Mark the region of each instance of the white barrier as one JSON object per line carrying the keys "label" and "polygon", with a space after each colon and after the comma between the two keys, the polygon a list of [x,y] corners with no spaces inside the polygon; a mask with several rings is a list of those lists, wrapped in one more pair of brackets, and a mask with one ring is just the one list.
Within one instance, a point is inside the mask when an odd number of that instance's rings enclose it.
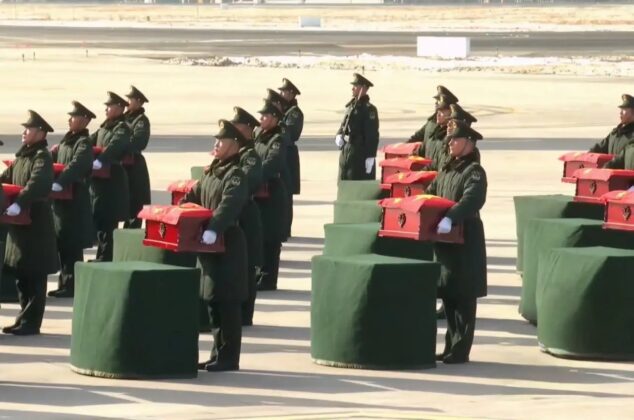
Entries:
{"label": "white barrier", "polygon": [[317,16],[300,16],[299,19],[299,26],[300,28],[311,27],[317,27],[317,28],[321,27],[321,17]]}
{"label": "white barrier", "polygon": [[466,58],[470,53],[470,38],[464,37],[421,37],[417,37],[417,56],[422,57],[462,58]]}

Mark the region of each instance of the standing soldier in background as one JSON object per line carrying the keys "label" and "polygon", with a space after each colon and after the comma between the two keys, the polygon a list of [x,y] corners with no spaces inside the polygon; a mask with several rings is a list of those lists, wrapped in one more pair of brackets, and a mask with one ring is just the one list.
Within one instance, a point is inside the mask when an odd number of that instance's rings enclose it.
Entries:
{"label": "standing soldier in background", "polygon": [[286,150],[281,128],[278,124],[283,115],[277,107],[270,101],[265,101],[263,108],[259,111],[261,115],[259,128],[255,130],[255,149],[262,160],[262,182],[267,184],[269,197],[256,199],[260,212],[263,229],[263,263],[258,281],[258,290],[276,290],[282,242],[287,238],[287,204],[288,196],[285,183],[280,179],[287,161],[285,155]]}
{"label": "standing soldier in background", "polygon": [[106,102],[106,119],[99,129],[90,136],[91,144],[102,148],[101,154],[94,159],[92,166],[94,170],[99,170],[105,165],[110,165],[110,178],[100,178],[92,177],[90,190],[92,202],[94,224],[97,231],[97,251],[95,261],[100,262],[112,261],[113,247],[113,231],[117,228],[119,221],[126,221],[129,216],[129,187],[126,173],[121,164],[121,160],[129,149],[131,134],[130,126],[125,121],[124,110],[128,104],[124,99],[112,92],[108,92],[108,98]]}
{"label": "standing soldier in background", "polygon": [[245,174],[248,187],[249,196],[240,216],[239,224],[246,235],[248,264],[247,269],[248,288],[247,298],[242,305],[242,326],[253,326],[253,318],[257,289],[257,276],[259,268],[263,263],[263,254],[262,224],[259,209],[253,197],[262,184],[262,161],[254,148],[253,135],[254,129],[260,125],[256,118],[240,107],[234,107],[234,116],[231,122],[241,133],[245,137],[245,142],[239,152],[240,156],[239,164]]}
{"label": "standing soldier in background", "polygon": [[[412,135],[408,141],[409,143],[414,142],[422,142],[426,140],[431,137],[435,130],[437,125],[436,120],[437,108],[434,113],[430,116],[422,127]],[[448,98],[450,103],[458,103],[459,101],[457,97],[448,89],[441,85],[437,85],[437,94],[433,97],[435,100],[435,105],[437,105],[440,99],[440,95],[445,95],[446,98]]]}
{"label": "standing soldier in background", "polygon": [[298,88],[289,80],[284,77],[282,86],[278,89],[281,95],[287,102],[288,106],[285,114],[282,120],[288,140],[286,158],[286,164],[290,175],[289,180],[290,184],[287,186],[289,197],[289,207],[290,211],[289,218],[289,233],[291,230],[293,215],[293,195],[300,194],[301,185],[300,166],[300,159],[297,144],[303,130],[304,121],[304,117],[303,113],[299,107],[296,97],[301,94]]}
{"label": "standing soldier in background", "polygon": [[151,203],[151,194],[149,174],[146,162],[142,152],[147,147],[150,136],[150,123],[148,118],[145,113],[144,104],[149,102],[145,95],[134,86],[130,86],[130,91],[126,96],[129,101],[125,115],[125,120],[129,125],[132,132],[130,141],[129,150],[133,158],[133,163],[129,166],[124,166],[127,172],[130,197],[130,211],[128,219],[124,222],[124,228],[140,228],[142,223],[137,217],[137,215],[144,205]]}
{"label": "standing soldier in background", "polygon": [[447,127],[450,120],[451,111],[450,106],[454,98],[441,94],[436,105],[436,124],[434,129],[430,136],[424,140],[418,150],[418,155],[432,160],[432,162],[429,166],[429,170],[438,170],[444,162],[447,151],[447,145],[446,141],[447,131]]}
{"label": "standing soldier in background", "polygon": [[92,169],[93,154],[87,127],[90,121],[97,116],[79,102],[72,101],[73,109],[68,113],[70,117],[68,121],[69,129],[58,146],[52,149],[53,162],[65,165],[64,171],[60,174],[52,185],[52,191],[57,192],[67,189],[72,189],[72,200],[53,200],[53,208],[58,250],[61,267],[58,283],[58,289],[47,293],[52,297],[74,297],[74,266],[76,262],[83,261],[83,249],[92,247],[93,233],[93,223],[91,215],[92,211],[88,186]]}
{"label": "standing soldier in background", "polygon": [[17,315],[14,325],[2,328],[3,333],[18,335],[30,335],[39,334],[45,308],[47,280],[47,275],[57,272],[58,268],[57,250],[52,212],[49,197],[54,176],[52,157],[47,148],[47,133],[53,132],[53,128],[36,112],[29,110],[29,119],[22,124],[25,128],[22,135],[22,145],[16,154],[16,158],[0,177],[1,182],[24,187],[13,202],[4,212],[9,216],[16,216],[24,212],[30,212],[31,223],[27,225],[9,225],[5,256],[5,267],[16,279],[16,284],[21,311]]}
{"label": "standing soldier in background", "polygon": [[627,145],[634,141],[634,98],[627,94],[622,94],[622,103],[617,107],[621,109],[619,113],[620,122],[602,141],[594,145],[589,151],[591,153],[600,153],[618,155],[624,150]]}
{"label": "standing soldier in background", "polygon": [[339,162],[339,180],[356,180],[375,179],[375,162],[379,139],[379,120],[377,108],[370,103],[370,99],[367,93],[370,87],[374,86],[369,80],[354,72],[352,84],[352,98],[346,105],[346,113],[335,138],[335,143],[341,151]]}

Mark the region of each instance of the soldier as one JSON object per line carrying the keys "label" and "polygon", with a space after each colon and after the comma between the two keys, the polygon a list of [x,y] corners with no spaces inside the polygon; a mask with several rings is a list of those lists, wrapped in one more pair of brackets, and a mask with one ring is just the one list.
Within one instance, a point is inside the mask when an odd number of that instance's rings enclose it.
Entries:
{"label": "soldier", "polygon": [[200,370],[215,371],[239,370],[242,330],[241,323],[241,303],[245,300],[247,291],[247,257],[246,241],[242,230],[238,225],[238,220],[248,198],[248,183],[245,175],[240,166],[240,148],[246,144],[246,140],[235,126],[226,120],[220,120],[213,152],[214,159],[209,168],[193,189],[184,197],[183,202],[193,202],[215,211],[202,236],[201,243],[211,245],[216,242],[218,235],[223,235],[226,250],[222,253],[199,253],[198,258],[203,272],[201,290],[203,300],[207,302],[214,341],[210,359],[197,365]]}
{"label": "soldier", "polygon": [[301,94],[298,88],[289,80],[284,77],[282,86],[279,88],[280,94],[288,103],[287,109],[281,123],[284,125],[288,141],[287,146],[287,161],[286,165],[290,174],[289,179],[289,185],[287,185],[289,197],[289,232],[290,234],[293,217],[293,195],[300,195],[300,161],[297,143],[301,135],[303,129],[304,119],[303,113],[299,107],[296,97]]}
{"label": "soldier", "polygon": [[247,299],[242,305],[242,326],[252,326],[257,287],[257,273],[263,262],[262,249],[262,224],[259,209],[253,198],[253,196],[262,185],[262,162],[260,157],[254,149],[253,136],[254,129],[260,125],[256,118],[240,107],[234,107],[234,116],[231,122],[242,134],[246,141],[244,145],[240,150],[240,166],[245,174],[249,192],[249,197],[241,214],[239,224],[245,233],[247,244],[248,268],[248,286]]}
{"label": "soldier", "polygon": [[375,162],[379,139],[379,121],[378,112],[375,106],[371,104],[367,92],[369,88],[374,86],[369,80],[354,72],[352,84],[352,98],[346,105],[346,112],[344,118],[335,138],[335,143],[341,151],[339,162],[339,180],[354,180],[375,179]]}
{"label": "soldier", "polygon": [[262,160],[262,182],[267,184],[269,196],[265,198],[256,198],[260,212],[263,229],[263,263],[258,282],[258,290],[276,290],[282,241],[287,238],[287,204],[288,196],[285,185],[281,178],[286,162],[284,142],[279,122],[283,115],[281,111],[270,101],[265,101],[261,110],[260,127],[255,130],[255,150]]}
{"label": "soldier", "polygon": [[53,180],[53,164],[51,155],[47,148],[47,133],[53,132],[53,128],[36,112],[29,110],[29,119],[22,124],[25,128],[22,135],[22,147],[17,151],[15,160],[0,176],[1,182],[18,185],[24,187],[16,199],[4,212],[9,216],[16,216],[23,212],[30,212],[31,223],[27,225],[9,225],[5,256],[5,267],[15,277],[21,311],[19,312],[13,325],[3,328],[3,333],[18,335],[30,335],[39,334],[45,308],[47,275],[58,271],[57,251],[53,218],[49,197]]}
{"label": "soldier", "polygon": [[618,106],[620,109],[620,123],[600,142],[591,147],[589,152],[594,153],[599,153],[619,155],[628,144],[634,140],[634,98],[627,94],[622,94],[622,104]]}
{"label": "soldier", "polygon": [[449,137],[449,145],[451,158],[441,169],[437,177],[425,192],[455,201],[456,203],[446,214],[437,227],[437,233],[448,233],[454,224],[464,224],[464,244],[434,243],[435,258],[441,265],[441,273],[438,292],[443,301],[447,320],[447,328],[444,351],[436,357],[447,364],[468,362],[474,335],[477,298],[486,295],[487,281],[485,239],[483,225],[478,213],[485,203],[487,187],[486,174],[473,153],[476,141],[483,138],[480,134],[463,123],[458,123],[455,130]]}
{"label": "soldier", "polygon": [[[423,126],[411,136],[408,142],[422,142],[426,140],[431,137],[433,133],[436,128],[436,118],[437,112],[435,111],[427,120]],[[458,103],[459,101],[457,97],[448,89],[441,85],[437,85],[437,93],[434,97],[436,105],[439,101],[440,95],[444,95],[448,99],[450,103]]]}
{"label": "soldier", "polygon": [[138,90],[135,86],[131,86],[130,91],[126,96],[128,99],[127,111],[125,113],[125,120],[130,126],[132,132],[130,141],[129,150],[133,157],[133,163],[129,166],[124,166],[128,177],[128,181],[130,198],[130,210],[128,220],[125,221],[124,228],[141,228],[142,220],[136,217],[144,205],[151,203],[151,192],[149,175],[147,165],[142,152],[147,147],[150,136],[150,122],[145,112],[143,105],[149,101],[142,92]]}
{"label": "soldier", "polygon": [[110,165],[110,178],[100,178],[92,177],[90,190],[93,210],[93,218],[97,234],[97,251],[95,261],[102,262],[112,261],[113,245],[113,231],[117,228],[119,221],[126,221],[129,216],[129,195],[127,175],[121,164],[121,160],[129,148],[131,133],[130,126],[125,122],[124,110],[128,104],[124,99],[112,92],[108,92],[108,98],[106,102],[106,119],[99,129],[90,136],[91,145],[103,148],[102,152],[93,162],[93,170],[99,170],[105,165]]}
{"label": "soldier", "polygon": [[417,153],[418,155],[432,160],[432,162],[429,166],[429,170],[438,170],[442,165],[445,159],[446,147],[447,126],[449,122],[451,113],[450,105],[454,99],[451,97],[440,93],[436,107],[436,123],[434,129],[431,133],[421,144]]}
{"label": "soldier", "polygon": [[72,101],[73,109],[67,114],[71,116],[68,121],[69,129],[58,146],[52,149],[53,162],[65,165],[64,171],[60,174],[52,185],[52,191],[58,192],[71,187],[73,196],[71,200],[53,200],[53,207],[55,227],[61,268],[58,280],[58,289],[47,293],[52,297],[74,297],[74,266],[76,262],[83,261],[83,250],[92,246],[93,230],[92,212],[88,185],[92,169],[93,154],[87,127],[90,121],[97,116],[79,102]]}

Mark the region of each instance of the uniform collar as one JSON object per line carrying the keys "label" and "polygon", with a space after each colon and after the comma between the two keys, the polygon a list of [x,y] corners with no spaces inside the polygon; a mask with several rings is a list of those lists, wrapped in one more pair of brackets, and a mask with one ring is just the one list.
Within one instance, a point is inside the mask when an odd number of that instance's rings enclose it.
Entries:
{"label": "uniform collar", "polygon": [[122,114],[122,115],[114,119],[110,120],[106,120],[101,124],[101,128],[104,128],[108,129],[112,128],[121,122],[125,121],[125,114]]}
{"label": "uniform collar", "polygon": [[634,132],[634,122],[630,122],[632,123],[624,124],[620,124],[616,127],[616,131],[619,135],[624,134],[628,134]]}
{"label": "uniform collar", "polygon": [[269,131],[265,131],[261,129],[260,130],[256,138],[256,140],[257,140],[265,144],[267,144],[270,139],[275,135],[281,133],[281,128],[279,124],[277,126],[270,130]]}
{"label": "uniform collar", "polygon": [[452,157],[443,167],[443,169],[453,169],[460,170],[464,168],[474,162],[479,161],[475,150],[467,155],[461,157],[455,158]]}
{"label": "uniform collar", "polygon": [[67,144],[74,144],[79,138],[84,137],[89,135],[89,133],[88,129],[84,129],[77,132],[68,131],[63,138],[60,143]]}
{"label": "uniform collar", "polygon": [[145,109],[142,107],[137,110],[132,112],[128,111],[127,110],[124,114],[125,117],[133,119],[145,113]]}
{"label": "uniform collar", "polygon": [[30,145],[22,145],[15,155],[17,157],[27,157],[35,155],[39,150],[46,149],[48,146],[47,140],[45,139],[37,143]]}
{"label": "uniform collar", "polygon": [[232,166],[238,162],[240,157],[240,153],[237,153],[223,161],[216,159],[211,163],[210,168],[211,173],[216,177],[222,179],[228,171]]}

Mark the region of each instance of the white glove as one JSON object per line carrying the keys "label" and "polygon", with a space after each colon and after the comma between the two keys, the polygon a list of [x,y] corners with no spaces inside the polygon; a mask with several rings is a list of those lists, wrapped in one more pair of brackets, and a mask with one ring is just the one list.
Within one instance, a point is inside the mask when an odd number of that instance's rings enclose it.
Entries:
{"label": "white glove", "polygon": [[452,221],[449,217],[444,217],[439,223],[437,227],[437,233],[440,234],[446,234],[450,232],[452,227]]}
{"label": "white glove", "polygon": [[626,191],[630,192],[634,192],[634,186],[631,187]]}
{"label": "white glove", "polygon": [[21,210],[20,206],[16,203],[13,203],[6,209],[5,213],[9,216],[16,216],[20,214]]}
{"label": "white glove", "polygon": [[371,173],[374,166],[374,164],[375,158],[366,158],[365,163],[365,165],[366,173],[369,174]]}
{"label": "white glove", "polygon": [[63,190],[63,188],[60,184],[56,183],[53,183],[52,186],[52,191],[55,192],[59,192]]}
{"label": "white glove", "polygon": [[343,135],[339,134],[335,137],[335,143],[337,146],[338,147],[343,147],[345,143],[345,141],[343,137]]}
{"label": "white glove", "polygon": [[217,236],[216,232],[212,230],[205,230],[203,233],[201,243],[208,245],[212,245],[216,242]]}
{"label": "white glove", "polygon": [[92,166],[93,170],[100,170],[103,166],[103,164],[98,160],[94,160]]}

